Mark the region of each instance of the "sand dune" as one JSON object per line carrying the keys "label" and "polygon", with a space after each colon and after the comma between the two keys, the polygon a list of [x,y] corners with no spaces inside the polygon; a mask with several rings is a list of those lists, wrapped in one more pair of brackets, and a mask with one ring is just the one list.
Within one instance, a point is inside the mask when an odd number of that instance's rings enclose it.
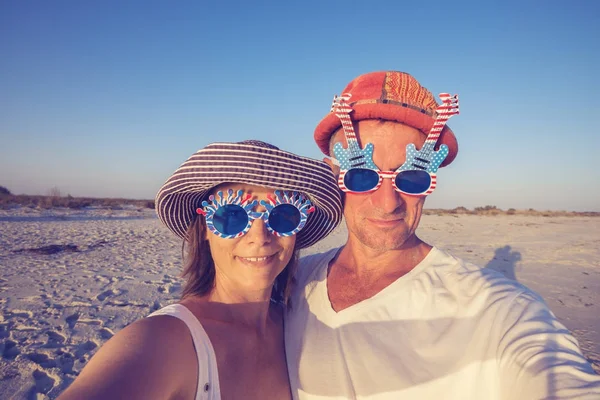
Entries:
{"label": "sand dune", "polygon": [[[181,243],[154,216],[152,210],[130,207],[122,210],[50,210],[42,212],[28,209],[0,211],[0,398],[21,399],[55,398],[74,378],[97,349],[116,332],[132,322],[179,298],[182,281],[177,277],[181,270]],[[591,217],[561,217],[446,215],[428,215],[423,217],[419,233],[427,241],[479,265],[496,269],[527,285],[542,295],[559,318],[576,336],[586,356],[600,372],[600,273],[600,219]],[[337,246],[345,241],[345,231],[342,226],[329,237],[305,252],[310,253]]]}

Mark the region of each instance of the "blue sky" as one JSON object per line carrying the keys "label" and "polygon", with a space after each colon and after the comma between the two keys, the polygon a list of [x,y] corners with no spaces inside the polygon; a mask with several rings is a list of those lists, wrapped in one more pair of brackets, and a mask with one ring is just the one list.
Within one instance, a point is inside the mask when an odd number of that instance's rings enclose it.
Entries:
{"label": "blue sky", "polygon": [[305,156],[322,157],[312,138],[315,125],[329,110],[332,98],[353,78],[365,72],[394,69],[410,73],[435,94],[443,92],[459,93],[462,113],[449,120],[461,147],[455,163],[439,171],[437,191],[427,200],[426,206],[445,208],[493,205],[504,208],[600,211],[600,173],[596,164],[600,147],[598,124],[600,1],[507,1],[411,2],[391,1],[215,2],[193,1],[5,1],[0,2],[0,184],[16,194],[46,194],[52,187],[75,196],[153,198],[161,184],[193,152],[211,142],[260,139]]}

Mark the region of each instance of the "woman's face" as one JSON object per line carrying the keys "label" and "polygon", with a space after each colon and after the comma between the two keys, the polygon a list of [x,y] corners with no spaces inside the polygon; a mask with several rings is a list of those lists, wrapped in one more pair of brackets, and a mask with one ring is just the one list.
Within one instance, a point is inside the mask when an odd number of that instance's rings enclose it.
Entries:
{"label": "woman's face", "polygon": [[[222,238],[209,231],[206,233],[215,267],[215,286],[237,287],[244,290],[252,291],[266,289],[270,290],[276,278],[285,267],[293,256],[296,236],[279,237],[269,232],[263,220],[257,219],[252,221],[252,225],[246,234],[237,238]],[[253,211],[265,211],[265,207],[260,205],[260,200],[267,200],[267,195],[274,193],[273,189],[258,186],[232,183],[218,186],[213,193],[220,191],[226,193],[230,188],[235,192],[242,189],[245,194],[251,194],[250,201],[255,200],[259,203]]]}

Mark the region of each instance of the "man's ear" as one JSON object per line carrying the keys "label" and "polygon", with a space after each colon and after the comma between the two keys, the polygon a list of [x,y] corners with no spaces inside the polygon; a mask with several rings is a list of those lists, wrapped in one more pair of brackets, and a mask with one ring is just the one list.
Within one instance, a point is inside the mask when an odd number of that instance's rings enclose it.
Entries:
{"label": "man's ear", "polygon": [[334,164],[333,160],[330,158],[327,157],[323,158],[323,161],[329,165],[334,175],[338,176],[340,172],[340,169],[338,165]]}

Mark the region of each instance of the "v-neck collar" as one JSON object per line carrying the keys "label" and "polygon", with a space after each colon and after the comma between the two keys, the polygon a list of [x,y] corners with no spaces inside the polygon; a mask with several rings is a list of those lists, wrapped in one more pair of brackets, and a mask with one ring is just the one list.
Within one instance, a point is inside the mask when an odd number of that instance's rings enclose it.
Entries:
{"label": "v-neck collar", "polygon": [[434,258],[436,254],[439,250],[434,246],[423,259],[411,271],[400,277],[371,297],[363,300],[338,312],[333,309],[329,296],[328,289],[328,272],[330,263],[337,258],[343,247],[332,253],[332,257],[325,261],[316,279],[322,283],[317,289],[316,295],[319,297],[317,304],[321,307],[330,322],[337,324],[343,324],[343,322],[357,313],[374,305],[381,303],[383,299],[388,297],[395,292],[412,281],[414,277],[424,270],[430,264],[430,260]]}

